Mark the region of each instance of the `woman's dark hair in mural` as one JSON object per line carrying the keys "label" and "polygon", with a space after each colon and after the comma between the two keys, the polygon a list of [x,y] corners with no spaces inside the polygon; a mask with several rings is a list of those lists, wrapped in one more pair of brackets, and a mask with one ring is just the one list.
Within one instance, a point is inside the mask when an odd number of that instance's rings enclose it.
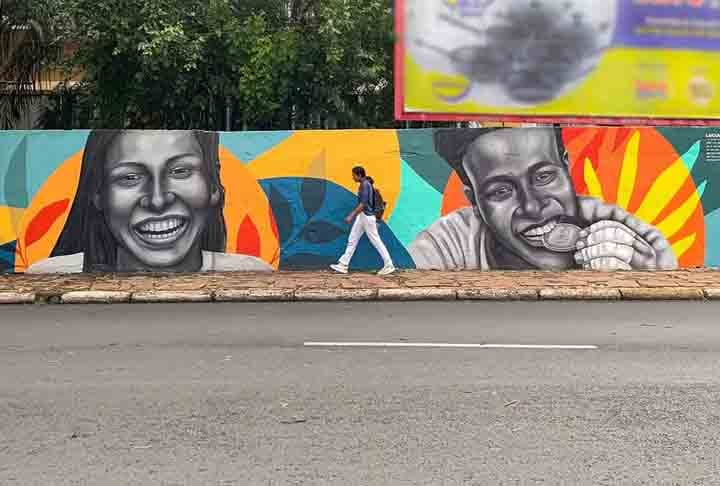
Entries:
{"label": "woman's dark hair in mural", "polygon": [[[464,128],[454,128],[436,129],[434,136],[435,149],[438,154],[447,161],[467,187],[472,187],[472,184],[467,174],[463,165],[463,160],[469,148],[480,136],[499,130],[506,130],[509,128],[497,127],[487,128],[470,129]],[[555,126],[554,128],[556,141],[558,152],[563,162],[568,166],[568,154],[563,140],[561,127]]]}
{"label": "woman's dark hair in mural", "polygon": [[[126,132],[122,130],[98,130],[90,133],[85,146],[77,192],[69,216],[61,234],[51,254],[52,257],[84,253],[83,271],[114,271],[116,267],[118,244],[106,222],[105,215],[93,202],[93,198],[104,184],[104,173],[108,152],[116,140]],[[201,149],[206,172],[209,176],[209,183],[219,191],[219,203],[210,208],[207,223],[199,237],[200,249],[213,252],[221,252],[225,251],[227,233],[223,212],[225,192],[220,179],[219,148],[219,135],[213,132],[193,131],[189,134],[195,137]]]}

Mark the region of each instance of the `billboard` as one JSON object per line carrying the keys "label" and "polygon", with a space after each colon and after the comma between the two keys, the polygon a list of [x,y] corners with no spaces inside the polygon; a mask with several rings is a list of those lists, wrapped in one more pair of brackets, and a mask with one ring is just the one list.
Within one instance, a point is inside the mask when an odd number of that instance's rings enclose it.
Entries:
{"label": "billboard", "polygon": [[401,120],[482,120],[615,123],[639,122],[653,124],[720,124],[720,0],[396,0],[396,117]]}

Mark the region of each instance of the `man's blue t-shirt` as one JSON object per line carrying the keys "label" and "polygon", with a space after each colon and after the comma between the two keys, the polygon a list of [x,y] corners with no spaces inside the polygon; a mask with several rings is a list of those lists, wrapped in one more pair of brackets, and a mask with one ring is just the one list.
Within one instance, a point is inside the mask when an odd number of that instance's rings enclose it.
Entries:
{"label": "man's blue t-shirt", "polygon": [[358,197],[359,203],[364,204],[363,214],[370,216],[374,215],[374,205],[373,188],[369,181],[363,180],[360,184],[359,188]]}

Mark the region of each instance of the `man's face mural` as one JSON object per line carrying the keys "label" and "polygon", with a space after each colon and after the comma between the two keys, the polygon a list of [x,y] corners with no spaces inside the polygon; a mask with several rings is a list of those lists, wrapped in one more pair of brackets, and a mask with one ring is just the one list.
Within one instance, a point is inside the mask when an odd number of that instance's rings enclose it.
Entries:
{"label": "man's face mural", "polygon": [[572,253],[556,253],[543,247],[543,235],[549,232],[561,221],[574,219],[578,212],[578,202],[566,165],[558,151],[554,129],[531,129],[519,130],[503,129],[482,135],[470,147],[463,161],[463,165],[472,184],[468,194],[475,202],[477,210],[495,237],[496,242],[534,268],[551,269],[564,269],[574,266]]}
{"label": "man's face mural", "polygon": [[107,224],[118,243],[118,266],[138,269],[145,268],[169,269],[200,266],[202,257],[199,240],[207,224],[210,209],[218,204],[220,199],[219,189],[211,183],[201,146],[191,132],[153,132],[127,131],[118,136],[108,149],[104,167],[103,183],[95,198],[95,205],[103,212]]}

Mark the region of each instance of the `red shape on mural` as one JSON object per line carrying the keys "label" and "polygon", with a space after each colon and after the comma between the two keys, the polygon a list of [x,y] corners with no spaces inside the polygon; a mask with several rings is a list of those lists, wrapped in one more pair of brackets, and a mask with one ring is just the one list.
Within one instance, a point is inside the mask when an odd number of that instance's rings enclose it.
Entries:
{"label": "red shape on mural", "polygon": [[243,220],[239,228],[236,247],[236,252],[240,254],[259,257],[261,252],[261,244],[260,235],[255,225],[250,217],[246,216]]}
{"label": "red shape on mural", "polygon": [[28,247],[42,238],[49,230],[53,224],[68,208],[70,201],[69,199],[64,199],[50,204],[39,211],[28,225],[25,235],[25,246]]}
{"label": "red shape on mural", "polygon": [[454,171],[450,176],[443,195],[441,214],[445,216],[459,209],[472,206],[470,202],[467,198],[464,191],[465,186],[459,176]]}

